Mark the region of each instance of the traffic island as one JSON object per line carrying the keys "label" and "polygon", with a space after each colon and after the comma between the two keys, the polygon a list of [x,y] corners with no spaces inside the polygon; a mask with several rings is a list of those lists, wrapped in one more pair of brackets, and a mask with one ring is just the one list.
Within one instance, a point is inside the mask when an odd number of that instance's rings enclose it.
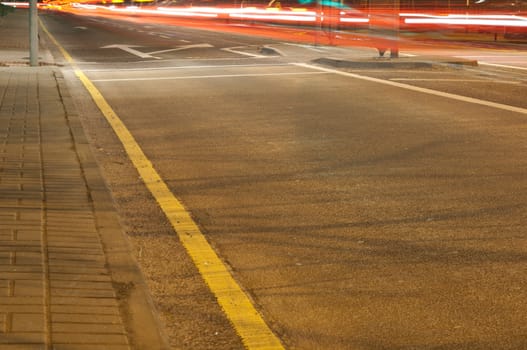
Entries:
{"label": "traffic island", "polygon": [[411,69],[434,68],[448,66],[478,66],[478,61],[454,57],[428,56],[412,56],[410,57],[401,57],[397,58],[381,57],[377,57],[362,59],[353,59],[349,60],[345,59],[327,57],[314,59],[312,62],[322,65],[340,68],[363,69],[386,69],[390,68],[403,69]]}

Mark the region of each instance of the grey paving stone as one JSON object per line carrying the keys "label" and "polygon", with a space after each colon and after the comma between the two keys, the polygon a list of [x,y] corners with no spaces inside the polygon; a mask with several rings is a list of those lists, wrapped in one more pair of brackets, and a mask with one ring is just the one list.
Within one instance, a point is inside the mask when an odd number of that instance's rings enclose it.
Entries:
{"label": "grey paving stone", "polygon": [[120,324],[121,322],[120,318],[116,315],[98,314],[86,314],[56,313],[51,314],[51,319],[53,323],[77,323],[88,324],[86,323],[95,324],[106,324],[104,325],[113,324]]}
{"label": "grey paving stone", "polygon": [[40,344],[44,343],[44,333],[40,333],[32,332],[34,333],[24,332],[12,332],[7,334],[3,334],[0,338],[0,345],[3,350],[6,344],[20,344],[18,345],[27,344]]}
{"label": "grey paving stone", "polygon": [[90,290],[106,290],[113,291],[113,287],[111,283],[107,282],[89,281],[61,281],[51,280],[51,288],[61,289],[65,289],[76,288]]}
{"label": "grey paving stone", "polygon": [[63,306],[68,305],[72,305],[78,307],[86,306],[107,307],[117,307],[117,302],[115,298],[105,298],[83,297],[75,297],[63,296],[51,295],[51,305],[59,305]]}
{"label": "grey paving stone", "polygon": [[16,231],[15,236],[16,234],[16,239],[22,240],[30,242],[40,241],[41,237],[41,233],[39,228],[39,230],[35,230],[27,228],[17,228]]}
{"label": "grey paving stone", "polygon": [[34,314],[26,313],[28,314],[18,313],[14,313],[10,316],[12,317],[11,324],[12,322],[11,332],[15,333],[20,332],[20,333],[24,332],[44,332],[44,316],[42,313]]}
{"label": "grey paving stone", "polygon": [[43,270],[42,266],[38,265],[13,265],[9,264],[7,265],[3,264],[5,265],[0,265],[0,273],[11,272],[20,272],[37,273],[41,273],[44,271]]}
{"label": "grey paving stone", "polygon": [[45,344],[41,343],[33,344],[29,344],[25,343],[27,344],[2,344],[2,350],[46,350],[46,348]]}
{"label": "grey paving stone", "polygon": [[13,287],[13,296],[43,296],[43,283],[42,278],[38,280],[16,280],[12,281]]}
{"label": "grey paving stone", "polygon": [[40,273],[28,272],[2,272],[2,274],[1,278],[5,280],[38,280],[42,279],[42,274]]}
{"label": "grey paving stone", "polygon": [[51,289],[51,297],[79,297],[86,298],[90,297],[97,298],[116,298],[116,295],[113,289],[108,290],[92,289],[85,288],[73,289],[59,288]]}
{"label": "grey paving stone", "polygon": [[54,331],[60,333],[83,333],[98,334],[121,335],[125,335],[125,330],[121,324],[111,324],[89,323],[75,323],[67,322],[65,323],[53,322],[52,326]]}
{"label": "grey paving stone", "polygon": [[9,296],[5,297],[0,297],[0,307],[5,307],[13,305],[23,305],[27,306],[32,305],[42,305],[43,301],[42,297],[28,296]]}
{"label": "grey paving stone", "polygon": [[116,307],[112,306],[95,306],[87,305],[89,306],[69,305],[61,305],[51,304],[51,313],[63,313],[61,314],[68,313],[76,314],[95,315],[110,315],[119,316],[119,311]]}
{"label": "grey paving stone", "polygon": [[0,305],[2,312],[7,313],[11,313],[15,312],[20,313],[41,313],[43,309],[42,304],[29,305],[23,304],[22,305],[18,304],[16,305]]}
{"label": "grey paving stone", "polygon": [[53,281],[55,280],[60,281],[89,281],[110,282],[112,277],[108,274],[85,274],[72,272],[71,273],[54,272],[50,274],[50,280]]}
{"label": "grey paving stone", "polygon": [[76,333],[53,333],[53,339],[55,344],[87,344],[110,345],[124,345],[128,344],[127,337],[123,334],[115,334],[93,333],[89,333],[90,329],[87,329],[86,332]]}
{"label": "grey paving stone", "polygon": [[100,345],[96,344],[56,344],[53,350],[127,350],[131,348],[127,345],[123,344],[104,344]]}
{"label": "grey paving stone", "polygon": [[14,264],[19,265],[40,265],[42,262],[42,257],[40,251],[39,253],[35,252],[18,252],[14,254]]}

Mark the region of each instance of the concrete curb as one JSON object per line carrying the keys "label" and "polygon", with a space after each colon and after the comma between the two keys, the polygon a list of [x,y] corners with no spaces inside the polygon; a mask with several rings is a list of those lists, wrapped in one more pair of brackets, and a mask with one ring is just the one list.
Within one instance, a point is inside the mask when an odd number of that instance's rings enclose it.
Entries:
{"label": "concrete curb", "polygon": [[122,231],[117,214],[113,206],[113,200],[99,171],[99,167],[94,158],[76,109],[62,74],[57,68],[55,75],[65,110],[68,124],[74,144],[92,202],[97,224],[97,229],[104,247],[108,268],[111,274],[112,282],[118,299],[121,315],[129,340],[131,349],[143,349],[162,350],[169,349],[168,337],[164,334],[162,326],[143,276],[132,254],[129,242]]}

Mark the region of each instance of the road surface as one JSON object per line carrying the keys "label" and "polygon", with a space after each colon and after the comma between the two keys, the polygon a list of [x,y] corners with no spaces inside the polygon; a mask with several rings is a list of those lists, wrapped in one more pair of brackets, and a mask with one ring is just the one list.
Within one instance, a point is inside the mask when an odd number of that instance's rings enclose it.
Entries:
{"label": "road surface", "polygon": [[[175,196],[184,204],[205,236],[286,349],[521,349],[527,347],[527,283],[524,277],[527,255],[526,210],[527,196],[527,100],[526,73],[521,69],[493,66],[410,69],[335,69],[314,64],[312,58],[334,56],[362,59],[376,55],[372,49],[308,47],[280,40],[146,23],[46,13],[43,22],[112,107]],[[99,110],[66,64],[63,70],[74,95],[93,147],[115,199],[117,207],[174,348],[195,349],[243,349],[242,342],[217,303]],[[455,53],[465,57],[494,56],[495,51],[469,48]],[[526,58],[525,50],[500,54]]]}

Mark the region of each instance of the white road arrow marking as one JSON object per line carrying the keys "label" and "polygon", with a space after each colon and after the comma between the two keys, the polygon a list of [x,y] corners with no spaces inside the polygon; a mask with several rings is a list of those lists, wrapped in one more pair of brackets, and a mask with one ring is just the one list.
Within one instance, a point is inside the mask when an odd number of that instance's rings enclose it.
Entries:
{"label": "white road arrow marking", "polygon": [[240,49],[246,49],[249,47],[245,46],[237,46],[239,47],[223,48],[221,50],[228,52],[246,56],[248,56],[256,58],[266,58],[270,56],[259,55],[261,54],[255,54],[248,52],[237,50]]}
{"label": "white road arrow marking", "polygon": [[148,58],[159,59],[161,58],[153,56],[148,53],[146,53],[133,49],[133,47],[141,47],[137,45],[127,45],[115,44],[113,45],[108,45],[100,48],[117,48],[141,58]]}
{"label": "white road arrow marking", "polygon": [[170,52],[174,51],[178,51],[195,48],[209,48],[214,46],[206,43],[202,43],[204,44],[195,44],[179,46],[180,47],[164,50],[150,52],[147,54],[156,54]]}
{"label": "white road arrow marking", "polygon": [[195,48],[209,48],[214,46],[210,44],[205,43],[201,44],[197,44],[185,45],[170,49],[155,51],[147,53],[137,50],[132,48],[137,47],[141,47],[137,45],[124,45],[118,44],[108,45],[101,48],[117,48],[137,56],[141,58],[147,58],[162,59],[159,57],[151,56],[154,54],[165,53],[169,52],[185,50]]}

